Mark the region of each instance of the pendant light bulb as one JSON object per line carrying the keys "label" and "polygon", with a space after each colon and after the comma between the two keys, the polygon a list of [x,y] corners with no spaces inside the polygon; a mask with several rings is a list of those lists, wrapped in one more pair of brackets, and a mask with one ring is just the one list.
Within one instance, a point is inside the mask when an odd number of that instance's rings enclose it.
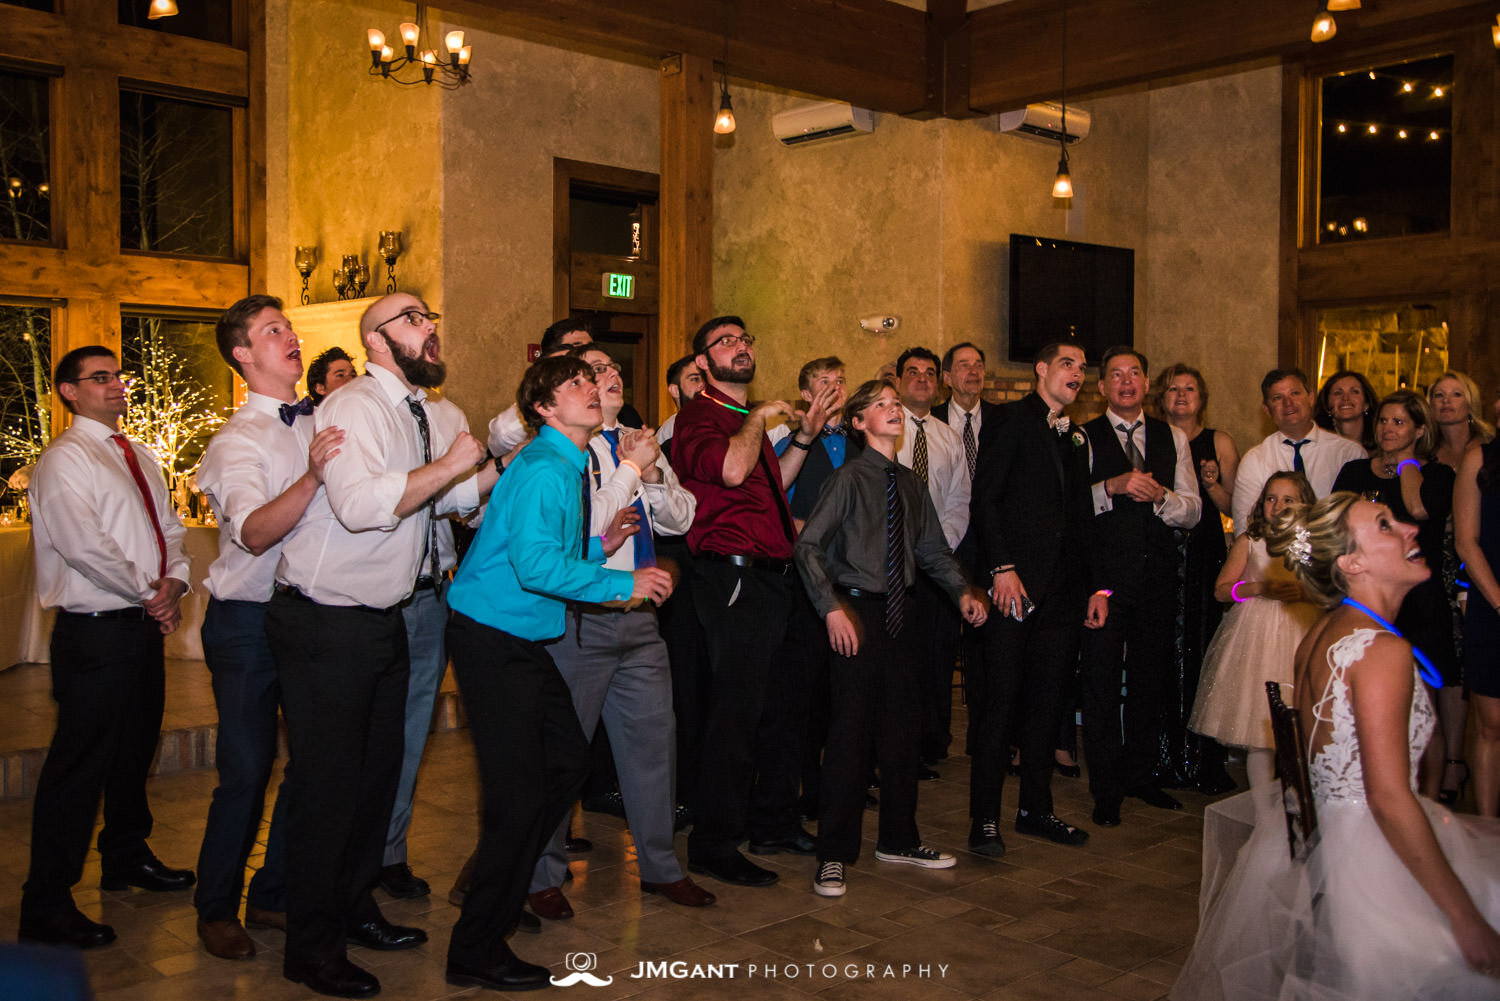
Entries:
{"label": "pendant light bulb", "polygon": [[1361,8],[1361,0],[1330,0],[1327,4],[1327,11],[1338,11],[1356,10]]}
{"label": "pendant light bulb", "polygon": [[1052,189],[1052,197],[1060,199],[1072,199],[1074,192],[1070,176],[1068,160],[1065,151],[1059,162],[1057,172]]}
{"label": "pendant light bulb", "polygon": [[1314,21],[1310,35],[1311,41],[1315,43],[1327,41],[1335,36],[1337,29],[1336,23],[1327,9],[1321,10]]}
{"label": "pendant light bulb", "polygon": [[151,0],[148,10],[147,16],[149,20],[154,20],[177,15],[179,11],[175,0]]}
{"label": "pendant light bulb", "polygon": [[726,85],[722,92],[720,107],[714,123],[714,133],[723,135],[733,133],[736,128],[736,121],[732,108],[730,96]]}

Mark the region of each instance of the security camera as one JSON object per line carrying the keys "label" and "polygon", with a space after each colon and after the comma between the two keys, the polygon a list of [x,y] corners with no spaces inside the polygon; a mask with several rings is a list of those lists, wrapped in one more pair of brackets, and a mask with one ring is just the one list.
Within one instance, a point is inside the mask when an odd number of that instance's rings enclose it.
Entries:
{"label": "security camera", "polygon": [[871,333],[889,333],[897,329],[900,324],[900,318],[896,316],[876,316],[872,317],[862,318],[858,321],[861,329]]}

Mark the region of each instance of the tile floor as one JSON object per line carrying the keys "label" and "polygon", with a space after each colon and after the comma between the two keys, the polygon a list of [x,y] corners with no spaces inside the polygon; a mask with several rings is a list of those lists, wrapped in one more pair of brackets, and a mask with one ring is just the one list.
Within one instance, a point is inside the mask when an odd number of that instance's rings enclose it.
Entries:
{"label": "tile floor", "polygon": [[[1196,929],[1203,796],[1184,794],[1185,810],[1174,814],[1128,801],[1120,828],[1094,831],[1088,846],[1069,849],[1004,831],[1010,853],[1001,861],[966,854],[968,760],[960,755],[941,764],[942,780],[922,784],[919,820],[927,843],[958,852],[958,867],[937,872],[875,862],[870,836],[862,860],[850,870],[848,896],[831,900],[811,893],[812,859],[778,855],[766,861],[783,876],[775,887],[750,890],[703,880],[720,897],[717,906],[691,911],[638,893],[630,837],[621,820],[584,813],[574,823],[596,848],[572,861],[573,880],[565,890],[578,915],[511,942],[519,955],[566,975],[568,957],[592,956],[608,986],[573,985],[580,998],[792,1000],[812,994],[834,1001],[979,998],[985,1001],[1143,999],[1162,998],[1174,979]],[[92,856],[74,896],[87,915],[115,925],[119,942],[84,955],[100,1001],[287,1001],[313,996],[280,977],[282,935],[252,931],[260,955],[234,964],[207,956],[196,941],[191,895],[100,891],[97,855]],[[389,919],[426,928],[432,941],[415,951],[384,954],[351,947],[351,958],[378,974],[387,998],[416,1001],[487,993],[451,987],[442,978],[447,937],[456,914],[445,895],[475,838],[476,778],[466,730],[434,734],[421,773],[410,847],[412,865],[438,892],[420,901],[393,901],[376,892]],[[170,865],[193,865],[215,774],[201,770],[154,777],[150,789],[157,820],[152,847]],[[0,839],[14,847],[0,858],[0,937],[13,937],[28,854],[30,800],[0,802]],[[1085,780],[1054,780],[1059,815],[1089,827]],[[636,977],[642,962],[686,964]],[[963,710],[956,707],[956,729],[962,734]]]}

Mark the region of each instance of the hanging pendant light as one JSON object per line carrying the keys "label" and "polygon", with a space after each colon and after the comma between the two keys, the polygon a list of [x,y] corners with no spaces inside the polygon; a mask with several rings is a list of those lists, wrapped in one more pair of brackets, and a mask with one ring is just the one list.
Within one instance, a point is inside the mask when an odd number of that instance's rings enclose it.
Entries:
{"label": "hanging pendant light", "polygon": [[1329,12],[1332,5],[1330,0],[1324,0],[1314,20],[1310,34],[1311,42],[1318,43],[1326,41],[1334,37],[1337,31],[1337,26],[1333,17]]}
{"label": "hanging pendant light", "polygon": [[1067,11],[1067,4],[1064,0],[1062,7],[1061,87],[1061,122],[1059,142],[1060,154],[1057,173],[1052,186],[1051,192],[1053,199],[1071,199],[1074,194],[1069,168],[1067,148],[1066,107]]}
{"label": "hanging pendant light", "polygon": [[1361,0],[1328,0],[1327,6],[1327,10],[1331,12],[1340,11],[1356,10],[1361,8]]}
{"label": "hanging pendant light", "polygon": [[727,84],[728,60],[728,26],[726,22],[724,41],[724,56],[721,66],[721,99],[718,112],[715,119],[713,129],[716,134],[725,135],[733,133],[737,128]]}
{"label": "hanging pendant light", "polygon": [[151,0],[146,18],[153,20],[179,15],[178,5],[173,0]]}

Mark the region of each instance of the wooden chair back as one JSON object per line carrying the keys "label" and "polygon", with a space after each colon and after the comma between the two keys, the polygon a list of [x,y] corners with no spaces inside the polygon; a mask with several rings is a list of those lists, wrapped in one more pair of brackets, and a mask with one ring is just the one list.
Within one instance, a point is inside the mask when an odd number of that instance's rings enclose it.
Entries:
{"label": "wooden chair back", "polygon": [[1275,749],[1275,755],[1284,795],[1284,806],[1291,858],[1296,861],[1304,861],[1317,840],[1318,822],[1308,766],[1307,742],[1300,715],[1283,701],[1279,683],[1270,680],[1266,685]]}

